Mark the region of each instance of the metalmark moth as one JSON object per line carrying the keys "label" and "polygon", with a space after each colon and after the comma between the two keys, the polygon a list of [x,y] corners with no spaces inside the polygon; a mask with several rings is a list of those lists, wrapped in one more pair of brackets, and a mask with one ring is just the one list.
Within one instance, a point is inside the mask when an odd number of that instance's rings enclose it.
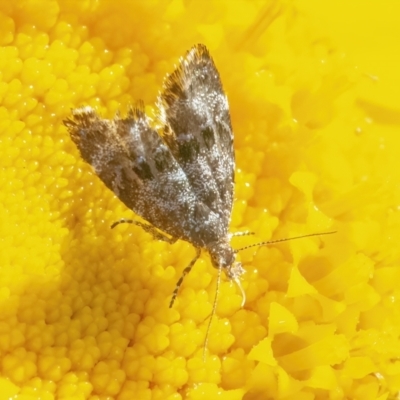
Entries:
{"label": "metalmark moth", "polygon": [[[196,248],[196,255],[185,269],[174,290],[170,304],[172,306],[184,278],[190,271],[203,250],[209,253],[213,266],[218,269],[217,289],[214,300],[212,318],[216,307],[222,269],[230,280],[234,280],[241,289],[240,278],[244,271],[240,262],[236,261],[237,250],[232,249],[230,242],[233,235],[228,232],[232,209],[234,186],[235,157],[233,145],[233,135],[227,98],[223,90],[219,74],[205,45],[199,44],[192,47],[181,60],[175,71],[166,78],[163,90],[158,99],[158,122],[159,128],[155,129],[146,115],[142,103],[131,109],[125,119],[118,115],[112,120],[102,119],[90,106],[72,110],[72,116],[64,122],[83,159],[90,164],[101,179],[127,207],[146,220],[148,224],[131,220],[119,220],[113,227],[122,222],[128,222],[140,226],[157,239],[172,243],[179,239],[189,242]],[[210,319],[205,342],[206,349],[208,333],[211,323]],[[278,241],[254,244],[258,246]]]}

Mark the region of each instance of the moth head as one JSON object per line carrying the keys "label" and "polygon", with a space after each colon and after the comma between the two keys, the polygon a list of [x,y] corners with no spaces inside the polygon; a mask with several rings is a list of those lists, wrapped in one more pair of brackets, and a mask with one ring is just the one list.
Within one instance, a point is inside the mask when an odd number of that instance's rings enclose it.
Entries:
{"label": "moth head", "polygon": [[225,241],[219,241],[215,242],[208,246],[207,246],[213,266],[216,268],[220,268],[225,269],[232,265],[235,261],[236,255],[235,251],[231,247],[229,242],[224,240]]}
{"label": "moth head", "polygon": [[240,290],[242,294],[242,307],[244,306],[245,300],[245,294],[241,284],[240,278],[245,272],[241,262],[236,261],[236,255],[237,251],[232,248],[228,240],[223,241],[219,241],[209,246],[208,245],[208,249],[213,266],[218,269],[224,270],[226,275],[229,279],[234,281]]}

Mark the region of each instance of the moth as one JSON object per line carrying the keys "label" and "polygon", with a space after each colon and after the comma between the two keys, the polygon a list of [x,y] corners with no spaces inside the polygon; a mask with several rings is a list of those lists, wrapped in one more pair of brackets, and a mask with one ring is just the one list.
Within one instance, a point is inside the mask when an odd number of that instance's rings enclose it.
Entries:
{"label": "moth", "polygon": [[[203,250],[209,254],[212,264],[218,271],[217,285],[211,318],[215,312],[222,270],[230,280],[234,280],[242,291],[243,304],[245,297],[239,280],[244,271],[241,263],[236,260],[237,251],[230,244],[233,235],[228,231],[232,209],[234,190],[235,158],[232,129],[228,103],[218,71],[206,47],[202,44],[197,44],[186,53],[173,73],[166,77],[162,93],[158,96],[156,126],[145,114],[142,102],[130,109],[125,119],[118,115],[112,120],[102,119],[91,106],[74,109],[71,117],[64,122],[83,159],[90,164],[103,182],[129,208],[149,223],[131,220],[119,220],[112,227],[125,221],[139,226],[156,238],[172,243],[179,239],[191,243],[196,250],[195,257],[184,270],[173,291],[170,307],[172,307],[184,278],[191,270]],[[211,323],[210,319],[205,341],[205,349]],[[272,243],[263,242],[253,245],[257,246]]]}

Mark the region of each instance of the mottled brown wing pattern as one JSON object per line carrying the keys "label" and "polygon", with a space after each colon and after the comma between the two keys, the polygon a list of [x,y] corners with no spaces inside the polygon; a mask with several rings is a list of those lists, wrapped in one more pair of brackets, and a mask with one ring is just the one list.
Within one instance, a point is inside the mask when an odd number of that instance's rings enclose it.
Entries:
{"label": "mottled brown wing pattern", "polygon": [[176,238],[181,238],[187,240],[191,238],[192,221],[195,210],[196,198],[186,175],[158,133],[150,127],[147,119],[141,107],[133,109],[125,120],[117,117],[113,120],[101,119],[91,107],[84,107],[73,111],[72,117],[64,122],[67,127],[83,158],[94,167],[96,173],[103,181],[119,198],[124,204],[153,225]]}
{"label": "mottled brown wing pattern", "polygon": [[[199,44],[189,50],[176,70],[167,77],[163,91],[158,100],[160,132],[152,128],[141,106],[131,110],[126,119],[117,117],[112,120],[101,119],[90,106],[73,110],[72,117],[64,121],[83,158],[94,167],[97,174],[125,205],[149,222],[151,226],[130,220],[126,221],[141,226],[156,238],[163,239],[154,227],[172,236],[172,239],[183,239],[191,243],[196,249],[196,255],[183,272],[175,288],[170,304],[172,306],[184,278],[188,274],[200,255],[201,249],[207,250],[214,266],[219,270],[213,308],[207,331],[209,332],[212,316],[215,312],[222,270],[240,286],[240,277],[244,272],[240,263],[235,261],[237,253],[231,248],[228,230],[232,208],[235,164],[232,132],[228,102],[223,90],[219,74],[205,46]],[[207,342],[207,332],[204,349]]]}
{"label": "mottled brown wing pattern", "polygon": [[187,240],[196,246],[208,249],[221,241],[226,242],[232,206],[234,178],[234,162],[233,139],[227,99],[223,91],[218,72],[205,46],[196,44],[185,56],[176,70],[167,77],[164,90],[158,101],[162,135],[151,127],[141,105],[130,112],[127,118],[101,119],[90,106],[74,110],[72,118],[64,121],[83,158],[94,167],[97,174],[112,191],[130,208],[157,228],[176,238]]}
{"label": "mottled brown wing pattern", "polygon": [[226,234],[230,220],[233,196],[235,159],[233,145],[233,137],[228,102],[223,90],[219,74],[207,49],[204,45],[199,44],[193,47],[180,62],[178,68],[166,78],[165,86],[158,103],[162,120],[166,127],[164,137],[175,158],[186,174],[198,200],[220,216],[220,224],[224,225],[224,233]]}
{"label": "mottled brown wing pattern", "polygon": [[[240,278],[244,271],[240,262],[236,261],[237,252],[246,248],[275,243],[289,239],[258,243],[238,250],[231,248],[228,228],[232,210],[235,162],[232,132],[228,102],[223,90],[219,74],[205,46],[199,44],[189,50],[176,70],[167,77],[163,91],[158,100],[160,131],[153,129],[144,113],[142,105],[131,110],[126,118],[116,117],[112,120],[101,119],[90,106],[73,110],[72,117],[64,121],[84,160],[93,166],[97,174],[125,205],[149,222],[151,225],[131,220],[118,221],[136,223],[158,239],[167,240],[156,228],[172,236],[170,242],[180,238],[189,242],[196,248],[196,255],[184,270],[174,290],[170,304],[172,306],[185,276],[189,273],[203,249],[207,250],[213,264],[218,270],[217,286],[204,344],[205,351],[212,318],[215,313],[222,270],[237,283],[242,292],[244,305],[245,295],[240,283]],[[293,238],[313,236],[322,234],[312,234]]]}

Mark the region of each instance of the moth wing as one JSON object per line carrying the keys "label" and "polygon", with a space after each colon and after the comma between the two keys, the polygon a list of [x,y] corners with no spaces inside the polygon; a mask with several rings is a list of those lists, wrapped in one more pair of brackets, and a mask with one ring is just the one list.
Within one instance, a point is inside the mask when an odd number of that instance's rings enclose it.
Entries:
{"label": "moth wing", "polygon": [[165,124],[164,138],[175,158],[184,171],[199,201],[206,205],[209,209],[218,214],[226,232],[230,219],[233,199],[234,171],[235,164],[233,144],[233,137],[228,102],[223,90],[219,74],[207,49],[204,45],[198,44],[188,51],[178,67],[166,80],[163,91],[158,100],[161,121]]}
{"label": "moth wing", "polygon": [[196,202],[195,196],[186,175],[159,134],[151,128],[147,119],[141,107],[131,110],[127,118],[123,120],[117,116],[114,120],[101,119],[91,107],[86,107],[73,110],[72,118],[64,121],[84,160],[93,166],[96,173],[102,180],[118,197],[126,206],[145,219],[157,228],[176,238],[190,239],[190,228],[189,224],[192,219]]}

